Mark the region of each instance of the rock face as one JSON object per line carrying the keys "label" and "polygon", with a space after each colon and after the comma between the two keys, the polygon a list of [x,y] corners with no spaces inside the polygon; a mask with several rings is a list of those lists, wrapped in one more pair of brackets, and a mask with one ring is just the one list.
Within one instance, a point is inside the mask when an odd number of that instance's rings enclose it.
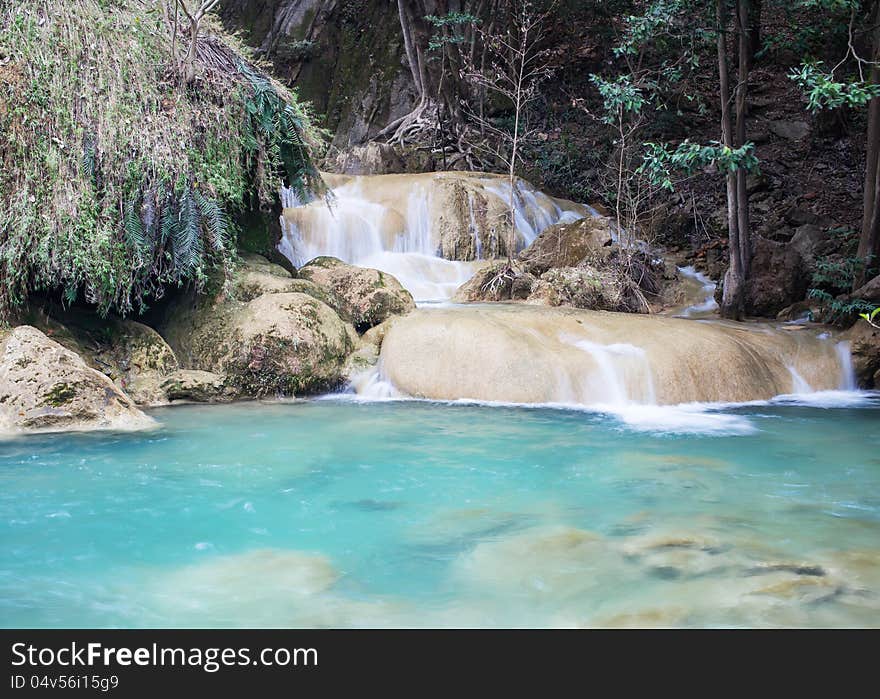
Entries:
{"label": "rock face", "polygon": [[394,277],[378,270],[353,266],[331,257],[320,257],[314,259],[299,270],[300,277],[317,285],[339,301],[336,310],[351,321],[359,332],[363,332],[395,315],[404,314],[414,309],[415,304],[410,293],[404,289]]}
{"label": "rock face", "polygon": [[[335,134],[334,145],[341,147],[362,142],[374,136],[383,126],[408,113],[417,100],[411,72],[406,66],[404,47],[396,4],[381,0],[364,0],[356,3],[331,0],[225,0],[218,13],[232,30],[243,33],[245,41],[272,63],[276,73],[288,84],[296,84],[301,96],[313,104],[318,113],[327,115],[327,127]],[[327,89],[332,85],[344,85],[345,89]]]}
{"label": "rock face", "polygon": [[589,256],[598,252],[603,247],[611,244],[612,239],[607,219],[602,218],[588,217],[572,223],[562,223],[551,226],[542,232],[529,247],[522,251],[518,258],[529,273],[536,275],[540,275],[552,268],[567,267],[574,267]]}
{"label": "rock face", "polygon": [[860,318],[842,337],[850,343],[853,367],[857,382],[860,387],[868,389],[880,387],[878,383],[880,368],[880,331]]}
{"label": "rock face", "polygon": [[330,165],[330,169],[334,172],[342,174],[359,175],[373,175],[402,173],[406,171],[406,165],[400,156],[390,144],[380,143],[372,141],[364,145],[352,147],[339,152]]}
{"label": "rock face", "polygon": [[172,309],[162,331],[185,367],[226,375],[228,385],[235,387],[239,395],[258,396],[280,393],[288,395],[317,392],[335,387],[342,379],[345,361],[357,342],[357,336],[352,326],[342,320],[333,309],[314,297],[298,292],[264,293],[247,302],[225,299],[187,299]]}
{"label": "rock face", "polygon": [[62,431],[108,429],[115,430],[149,429],[154,423],[107,376],[89,367],[78,355],[62,346],[32,326],[18,326],[0,336],[0,431]]}

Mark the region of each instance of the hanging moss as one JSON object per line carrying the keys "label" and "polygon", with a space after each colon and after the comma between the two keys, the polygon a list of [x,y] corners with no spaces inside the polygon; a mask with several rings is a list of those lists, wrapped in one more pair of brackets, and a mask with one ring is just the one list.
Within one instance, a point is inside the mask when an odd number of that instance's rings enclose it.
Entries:
{"label": "hanging moss", "polygon": [[195,80],[186,86],[172,68],[171,35],[158,3],[147,0],[71,0],[63,5],[42,0],[27,3],[0,0],[0,129],[5,134],[0,159],[0,320],[7,321],[34,291],[62,292],[68,302],[82,298],[102,312],[140,310],[169,285],[204,284],[211,269],[228,269],[235,258],[237,235],[233,214],[253,204],[271,206],[282,182],[305,193],[322,185],[310,158],[310,148],[321,142],[322,134],[312,127],[309,111],[296,98],[245,58],[242,49],[207,18],[200,38]]}

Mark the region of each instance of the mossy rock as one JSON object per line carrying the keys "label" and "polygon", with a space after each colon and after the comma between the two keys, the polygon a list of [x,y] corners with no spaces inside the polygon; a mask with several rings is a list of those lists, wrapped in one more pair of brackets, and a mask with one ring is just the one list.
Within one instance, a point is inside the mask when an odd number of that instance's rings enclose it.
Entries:
{"label": "mossy rock", "polygon": [[34,327],[23,325],[0,333],[0,432],[59,431],[104,429],[126,430],[148,428],[155,424],[107,376],[89,367],[80,356],[50,338]]}
{"label": "mossy rock", "polygon": [[359,332],[364,332],[393,316],[407,313],[415,308],[415,303],[410,293],[392,276],[379,270],[354,266],[332,257],[323,256],[314,259],[299,270],[300,277],[315,283],[339,300],[339,305],[334,307],[344,316],[349,318]]}
{"label": "mossy rock", "polygon": [[357,344],[357,333],[331,307],[316,298],[300,292],[264,293],[246,302],[231,299],[195,300],[178,303],[161,330],[186,367],[225,375],[227,384],[235,389],[238,396],[293,395],[315,393],[332,389],[343,381],[345,361]]}

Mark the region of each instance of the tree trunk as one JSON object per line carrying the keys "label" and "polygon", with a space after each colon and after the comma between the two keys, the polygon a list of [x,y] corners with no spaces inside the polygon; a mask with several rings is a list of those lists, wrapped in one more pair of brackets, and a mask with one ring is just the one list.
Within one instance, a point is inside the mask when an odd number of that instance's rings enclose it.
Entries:
{"label": "tree trunk", "polygon": [[[868,259],[868,265],[880,258],[880,97],[875,97],[869,102],[866,150],[866,166],[863,199],[863,217],[858,252],[858,257]],[[872,64],[869,81],[875,84],[880,83],[880,20],[880,0],[877,1],[873,18],[872,47]],[[863,271],[854,281],[854,289],[859,287],[867,280]]]}
{"label": "tree trunk", "polygon": [[[726,179],[727,191],[729,266],[724,279],[721,313],[724,317],[737,319],[742,316],[743,298],[743,278],[738,230],[737,187],[736,174],[728,173]],[[720,93],[722,144],[732,148],[733,139],[730,109],[730,95],[727,59],[726,30],[727,23],[726,0],[716,0],[717,40],[717,55]]]}
{"label": "tree trunk", "polygon": [[761,43],[761,24],[763,16],[763,0],[752,0],[751,5],[751,23],[748,27],[749,37],[749,68],[754,64],[756,53],[762,48]]}
{"label": "tree trunk", "polygon": [[[750,37],[749,28],[750,0],[737,0],[739,35],[738,83],[736,90],[736,147],[742,147],[747,141],[746,121],[747,113],[747,95],[751,56]],[[747,185],[747,172],[742,167],[737,170],[737,209],[738,239],[740,254],[740,263],[743,281],[748,280],[750,270],[751,252],[749,208]]]}
{"label": "tree trunk", "polygon": [[195,77],[195,63],[199,30],[199,21],[194,18],[190,20],[190,43],[187,55],[185,61],[185,80],[186,84],[191,84]]}

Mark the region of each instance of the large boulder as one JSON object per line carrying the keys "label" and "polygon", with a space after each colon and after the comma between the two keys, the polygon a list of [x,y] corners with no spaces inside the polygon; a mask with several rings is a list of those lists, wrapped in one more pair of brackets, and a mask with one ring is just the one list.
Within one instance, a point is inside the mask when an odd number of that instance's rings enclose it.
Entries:
{"label": "large boulder", "polygon": [[341,306],[336,309],[351,321],[359,332],[363,332],[393,316],[407,313],[415,308],[412,295],[392,276],[379,270],[359,267],[347,264],[333,257],[317,257],[299,270],[299,274],[302,279],[315,283],[334,297],[341,300]]}
{"label": "large boulder", "polygon": [[14,432],[92,430],[101,429],[124,430],[146,429],[154,425],[154,421],[143,413],[107,376],[88,366],[79,356],[31,326],[18,326],[0,335],[0,430]]}
{"label": "large boulder", "polygon": [[775,317],[783,309],[804,298],[810,283],[811,277],[808,266],[798,248],[792,245],[757,237],[754,243],[749,277],[746,284],[745,295],[746,310],[750,315],[770,317]]}
{"label": "large boulder", "polygon": [[345,302],[330,289],[320,286],[307,279],[294,277],[287,269],[270,261],[264,257],[254,254],[243,254],[233,279],[232,292],[236,301],[248,302],[264,294],[275,293],[302,293],[313,297],[345,315]]}
{"label": "large boulder", "polygon": [[851,297],[874,303],[880,303],[880,275],[874,277],[852,293]]}
{"label": "large boulder", "polygon": [[167,376],[180,367],[173,351],[156,330],[134,320],[115,317],[103,318],[94,313],[80,310],[53,308],[48,315],[35,310],[29,314],[28,321],[54,340],[78,355],[91,367],[106,375],[139,406],[154,406],[166,404],[167,398],[161,386]]}
{"label": "large boulder", "polygon": [[518,257],[527,271],[535,275],[540,275],[552,268],[576,266],[586,258],[613,243],[607,218],[587,217],[571,223],[562,223],[553,225],[544,230]]}
{"label": "large boulder", "polygon": [[163,334],[185,367],[225,375],[227,385],[234,387],[240,396],[259,396],[277,393],[288,395],[318,392],[334,388],[342,381],[345,362],[357,343],[357,336],[352,326],[341,319],[333,309],[318,299],[300,292],[264,293],[246,303],[229,298],[201,299],[188,297],[171,308],[162,329]]}

